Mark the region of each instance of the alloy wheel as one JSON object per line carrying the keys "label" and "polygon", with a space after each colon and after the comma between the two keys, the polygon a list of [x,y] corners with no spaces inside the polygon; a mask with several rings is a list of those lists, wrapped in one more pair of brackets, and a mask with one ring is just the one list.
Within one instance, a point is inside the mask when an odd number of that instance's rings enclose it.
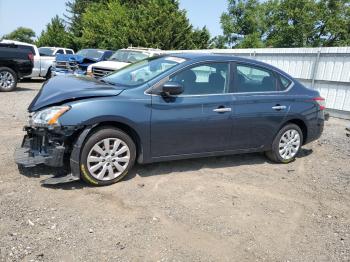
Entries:
{"label": "alloy wheel", "polygon": [[1,73],[0,71],[0,87],[4,89],[12,89],[15,84],[15,78],[10,72],[6,71],[2,71]]}
{"label": "alloy wheel", "polygon": [[285,160],[289,160],[296,156],[297,153],[300,147],[301,143],[300,135],[298,131],[294,129],[290,129],[285,132],[281,137],[279,143],[279,153],[281,157]]}
{"label": "alloy wheel", "polygon": [[128,165],[130,160],[130,150],[126,143],[120,139],[116,138],[105,138],[94,145],[91,149],[87,157],[87,166],[90,173],[93,177],[99,180],[107,181],[112,180],[119,176],[124,172]]}

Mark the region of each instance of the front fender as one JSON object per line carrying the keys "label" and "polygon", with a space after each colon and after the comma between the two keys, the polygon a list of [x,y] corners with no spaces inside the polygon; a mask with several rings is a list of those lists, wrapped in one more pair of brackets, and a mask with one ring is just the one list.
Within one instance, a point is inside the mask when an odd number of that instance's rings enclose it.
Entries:
{"label": "front fender", "polygon": [[145,96],[141,99],[134,98],[129,100],[121,95],[117,96],[86,99],[69,103],[68,103],[72,108],[59,119],[61,126],[93,126],[100,123],[106,122],[110,123],[112,122],[122,124],[128,126],[136,132],[140,140],[141,145],[143,149],[144,157],[148,158],[150,150],[150,131],[151,109],[151,96]]}

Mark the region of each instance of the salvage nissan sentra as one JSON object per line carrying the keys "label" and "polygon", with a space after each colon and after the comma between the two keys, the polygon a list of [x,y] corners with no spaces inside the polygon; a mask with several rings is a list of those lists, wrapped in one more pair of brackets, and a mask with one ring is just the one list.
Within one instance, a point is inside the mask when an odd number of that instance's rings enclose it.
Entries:
{"label": "salvage nissan sentra", "polygon": [[46,82],[29,107],[30,116],[22,146],[16,150],[15,156],[17,164],[27,167],[43,164],[54,167],[65,167],[70,172],[59,181],[67,181],[81,179],[93,185],[108,185],[121,180],[136,162],[141,163],[252,152],[266,152],[267,157],[275,162],[288,163],[294,160],[303,145],[320,137],[324,124],[324,100],[316,90],[308,89],[290,76],[279,69],[258,61],[231,56],[207,54],[173,54],[154,58],[149,58],[128,66],[99,80],[76,76],[56,77]]}

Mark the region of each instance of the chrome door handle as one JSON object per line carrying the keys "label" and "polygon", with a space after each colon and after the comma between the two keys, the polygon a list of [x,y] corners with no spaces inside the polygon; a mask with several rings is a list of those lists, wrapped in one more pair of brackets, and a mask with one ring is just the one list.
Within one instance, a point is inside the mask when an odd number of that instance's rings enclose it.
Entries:
{"label": "chrome door handle", "polygon": [[212,111],[216,112],[221,113],[227,112],[231,112],[233,110],[230,108],[217,108]]}
{"label": "chrome door handle", "polygon": [[273,106],[272,109],[277,110],[275,111],[285,110],[287,107],[283,105],[275,105],[277,106]]}

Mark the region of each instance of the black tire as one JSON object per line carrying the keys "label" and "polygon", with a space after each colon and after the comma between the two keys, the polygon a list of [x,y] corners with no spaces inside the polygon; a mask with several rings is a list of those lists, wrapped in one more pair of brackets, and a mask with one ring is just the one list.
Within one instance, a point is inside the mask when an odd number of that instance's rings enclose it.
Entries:
{"label": "black tire", "polygon": [[[80,164],[81,178],[90,185],[99,186],[109,185],[117,182],[121,180],[128,172],[133,166],[135,162],[136,156],[136,147],[134,141],[124,132],[119,129],[112,127],[98,128],[92,135],[88,137],[81,151]],[[124,142],[127,146],[129,150],[129,161],[126,165],[125,170],[119,175],[115,178],[110,180],[102,180],[98,179],[89,171],[87,159],[91,149],[106,138],[115,138],[119,139]],[[109,163],[114,169],[113,163]]]}
{"label": "black tire", "polygon": [[[295,124],[290,123],[282,127],[274,139],[272,145],[272,149],[269,151],[265,152],[266,156],[272,161],[278,163],[289,163],[295,160],[295,158],[299,153],[300,152],[303,141],[303,134],[300,128],[300,127]],[[285,159],[280,155],[279,150],[279,143],[283,134],[289,130],[293,130],[297,131],[300,137],[300,145],[296,153],[293,157],[289,159]]]}
{"label": "black tire", "polygon": [[17,87],[18,77],[15,71],[10,68],[6,67],[0,67],[0,78],[2,74],[10,74],[13,79],[13,84],[12,82],[11,86],[6,87],[2,85],[1,80],[1,78],[0,81],[0,92],[8,92],[12,91]]}

